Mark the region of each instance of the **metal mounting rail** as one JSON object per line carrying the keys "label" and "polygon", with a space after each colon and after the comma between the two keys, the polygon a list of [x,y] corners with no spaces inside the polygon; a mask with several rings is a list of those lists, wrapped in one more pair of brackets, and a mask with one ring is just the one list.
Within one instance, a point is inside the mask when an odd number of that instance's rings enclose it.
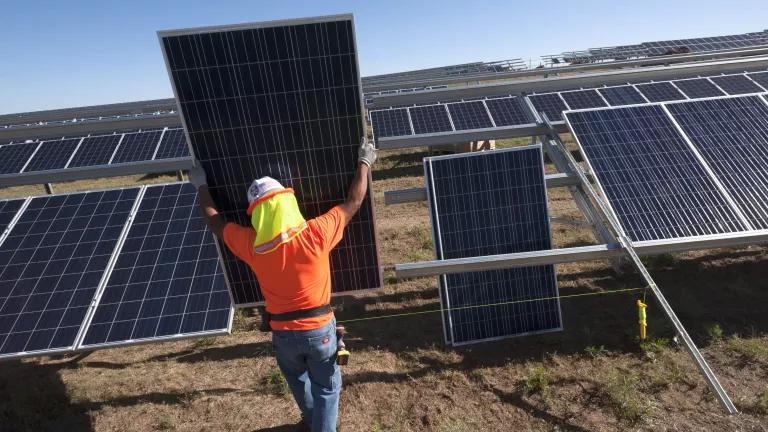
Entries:
{"label": "metal mounting rail", "polygon": [[564,145],[559,140],[559,136],[552,129],[552,138],[550,142],[566,159],[571,166],[572,172],[578,176],[582,185],[587,191],[599,208],[608,223],[616,234],[622,250],[638,270],[680,336],[686,348],[694,360],[698,368],[705,378],[710,388],[716,395],[722,406],[731,414],[738,413],[737,409],[700,352],[659,288],[640,258],[631,240],[622,233],[619,222],[609,208],[607,204],[594,188],[579,165]]}

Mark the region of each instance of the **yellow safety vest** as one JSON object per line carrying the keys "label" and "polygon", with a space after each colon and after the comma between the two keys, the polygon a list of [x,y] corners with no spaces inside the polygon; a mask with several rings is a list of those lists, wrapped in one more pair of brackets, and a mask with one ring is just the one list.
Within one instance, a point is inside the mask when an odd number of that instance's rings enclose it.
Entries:
{"label": "yellow safety vest", "polygon": [[289,188],[268,194],[251,204],[250,209],[252,209],[251,218],[252,225],[256,232],[253,248],[255,253],[264,254],[272,252],[284,243],[288,242],[307,227],[306,222],[299,209],[293,189]]}

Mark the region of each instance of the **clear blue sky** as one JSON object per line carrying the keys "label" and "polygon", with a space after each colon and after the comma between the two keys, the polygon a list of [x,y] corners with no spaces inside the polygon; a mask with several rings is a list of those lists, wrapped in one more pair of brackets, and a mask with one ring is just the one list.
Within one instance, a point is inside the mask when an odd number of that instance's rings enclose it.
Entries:
{"label": "clear blue sky", "polygon": [[0,113],[8,113],[168,97],[172,95],[156,35],[157,30],[352,12],[355,16],[362,75],[369,75],[473,61],[488,61],[519,57],[527,59],[564,51],[656,40],[750,32],[768,28],[768,0],[679,0],[607,1],[587,0],[409,1],[253,0],[173,0],[107,0],[39,1],[4,0],[2,7],[2,24],[0,28]]}

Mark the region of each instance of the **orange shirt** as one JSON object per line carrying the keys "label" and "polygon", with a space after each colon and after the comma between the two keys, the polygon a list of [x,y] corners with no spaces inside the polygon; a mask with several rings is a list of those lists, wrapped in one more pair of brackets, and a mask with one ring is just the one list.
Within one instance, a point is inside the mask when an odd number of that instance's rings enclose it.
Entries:
{"label": "orange shirt", "polygon": [[[288,242],[268,254],[256,254],[253,250],[253,244],[256,234],[254,229],[233,223],[227,223],[224,229],[224,242],[235,255],[247,263],[255,274],[260,285],[269,312],[275,314],[316,307],[330,303],[331,289],[331,278],[329,252],[341,241],[347,220],[338,205],[323,215],[307,222],[307,228]],[[322,327],[332,319],[333,312],[318,317],[287,321],[272,321],[272,330],[310,330]]]}

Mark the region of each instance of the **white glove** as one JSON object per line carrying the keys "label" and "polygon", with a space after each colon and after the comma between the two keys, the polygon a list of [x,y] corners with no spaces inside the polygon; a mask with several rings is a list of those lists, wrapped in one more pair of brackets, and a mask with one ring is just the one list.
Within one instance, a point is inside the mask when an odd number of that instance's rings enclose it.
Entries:
{"label": "white glove", "polygon": [[372,167],[375,162],[377,158],[376,150],[371,142],[365,136],[361,143],[358,154],[358,162],[365,163],[368,167]]}
{"label": "white glove", "polygon": [[199,188],[202,186],[207,184],[207,181],[205,172],[200,165],[198,165],[188,171],[188,178],[190,182],[195,188]]}

